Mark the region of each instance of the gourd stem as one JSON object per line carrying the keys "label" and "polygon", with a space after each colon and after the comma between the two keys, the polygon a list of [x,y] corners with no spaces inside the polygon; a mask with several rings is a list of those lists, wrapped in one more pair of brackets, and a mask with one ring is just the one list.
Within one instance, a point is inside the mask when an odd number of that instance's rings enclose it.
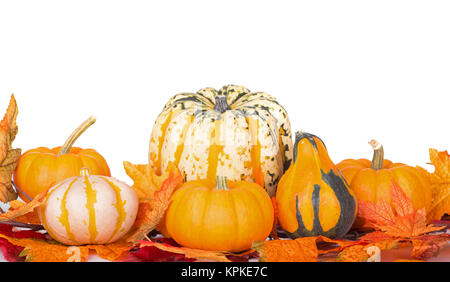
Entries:
{"label": "gourd stem", "polygon": [[223,113],[228,110],[231,110],[231,108],[227,102],[226,97],[225,95],[217,95],[219,96],[215,96],[215,103],[214,110],[219,112],[222,113]]}
{"label": "gourd stem", "polygon": [[216,185],[214,189],[216,189],[229,190],[229,189],[226,182],[226,177],[224,176],[217,176],[216,179]]}
{"label": "gourd stem", "polygon": [[371,167],[373,169],[377,171],[383,168],[384,154],[384,152],[382,144],[375,140],[371,140],[369,143],[372,147],[374,151],[373,156]]}
{"label": "gourd stem", "polygon": [[69,137],[61,148],[61,149],[58,154],[58,156],[69,153],[72,147],[76,140],[80,137],[83,132],[93,124],[96,122],[96,118],[92,116],[91,116],[78,127],[73,132]]}

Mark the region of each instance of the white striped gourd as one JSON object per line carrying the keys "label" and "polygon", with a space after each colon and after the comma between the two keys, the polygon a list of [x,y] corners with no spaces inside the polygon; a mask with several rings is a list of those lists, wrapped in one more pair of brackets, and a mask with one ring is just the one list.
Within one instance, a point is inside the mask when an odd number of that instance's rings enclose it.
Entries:
{"label": "white striped gourd", "polygon": [[271,197],[275,194],[276,185],[283,173],[289,166],[293,156],[291,132],[289,120],[286,112],[273,96],[263,92],[250,92],[246,87],[231,85],[222,87],[219,91],[212,88],[204,88],[195,93],[183,93],[176,95],[169,100],[155,122],[152,132],[149,147],[149,161],[159,172],[164,171],[169,162],[174,162],[185,175],[187,181],[207,178],[214,182],[217,175],[225,176],[227,179],[236,181],[240,180],[256,182],[265,188]]}
{"label": "white striped gourd", "polygon": [[57,184],[50,189],[39,211],[41,222],[52,238],[60,242],[68,245],[101,244],[111,243],[121,238],[132,226],[136,218],[138,207],[138,198],[136,192],[126,184],[114,178],[97,175],[90,175],[88,168],[82,168],[79,176],[66,179]]}

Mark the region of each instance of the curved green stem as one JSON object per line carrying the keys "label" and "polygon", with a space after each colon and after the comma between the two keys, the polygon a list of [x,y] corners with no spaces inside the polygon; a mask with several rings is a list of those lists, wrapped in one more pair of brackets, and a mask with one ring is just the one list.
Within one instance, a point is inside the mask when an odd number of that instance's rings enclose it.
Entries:
{"label": "curved green stem", "polygon": [[216,185],[214,189],[229,190],[229,189],[226,182],[226,177],[224,176],[217,176],[216,179]]}

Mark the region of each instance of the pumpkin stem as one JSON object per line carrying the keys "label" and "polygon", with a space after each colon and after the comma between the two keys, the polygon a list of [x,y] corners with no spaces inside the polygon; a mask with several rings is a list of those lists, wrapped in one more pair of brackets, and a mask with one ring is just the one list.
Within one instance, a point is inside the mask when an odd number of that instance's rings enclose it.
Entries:
{"label": "pumpkin stem", "polygon": [[84,177],[87,176],[89,177],[91,175],[90,170],[88,167],[85,167],[81,168],[80,172],[80,176]]}
{"label": "pumpkin stem", "polygon": [[224,176],[217,176],[216,179],[216,185],[214,189],[216,189],[229,190],[229,189],[226,182],[226,177]]}
{"label": "pumpkin stem", "polygon": [[371,140],[369,143],[372,147],[374,151],[373,156],[371,167],[373,169],[377,171],[383,168],[384,154],[384,152],[382,144],[375,140]]}
{"label": "pumpkin stem", "polygon": [[77,128],[73,132],[69,137],[61,148],[60,152],[59,150],[58,156],[69,153],[75,141],[80,137],[83,132],[93,124],[96,122],[96,118],[92,116],[85,121]]}
{"label": "pumpkin stem", "polygon": [[219,112],[222,113],[223,113],[228,110],[231,110],[231,108],[227,102],[226,97],[225,95],[218,95],[216,96],[215,97],[215,102],[214,110]]}

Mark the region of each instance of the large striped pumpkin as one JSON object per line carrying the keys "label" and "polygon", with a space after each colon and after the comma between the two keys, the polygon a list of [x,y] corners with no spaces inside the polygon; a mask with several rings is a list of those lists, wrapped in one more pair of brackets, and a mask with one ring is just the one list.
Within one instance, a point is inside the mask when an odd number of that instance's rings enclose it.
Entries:
{"label": "large striped pumpkin", "polygon": [[343,237],[351,227],[357,215],[357,198],[340,172],[331,160],[324,144],[320,138],[311,134],[297,132],[296,137],[293,163],[283,176],[279,183],[276,195],[276,201],[278,209],[279,222],[282,228],[288,232],[291,237],[317,236],[322,235],[330,238],[335,237]]}
{"label": "large striped pumpkin", "polygon": [[97,244],[104,244],[116,241],[129,231],[135,221],[138,209],[138,198],[134,190],[126,184],[111,177],[96,175],[90,175],[88,168],[82,168],[80,177],[72,177],[64,180],[50,189],[43,204],[39,210],[40,221],[52,238],[62,243],[70,245]]}
{"label": "large striped pumpkin", "polygon": [[273,96],[263,92],[250,92],[246,87],[229,85],[217,90],[210,88],[204,88],[195,93],[183,93],[176,95],[169,100],[155,122],[152,132],[149,147],[149,161],[159,171],[164,171],[169,162],[174,162],[186,176],[186,180],[208,179],[214,182],[217,172],[233,181],[253,181],[263,186],[270,195],[274,195],[277,183],[284,171],[289,165],[293,157],[290,123],[286,112]]}

